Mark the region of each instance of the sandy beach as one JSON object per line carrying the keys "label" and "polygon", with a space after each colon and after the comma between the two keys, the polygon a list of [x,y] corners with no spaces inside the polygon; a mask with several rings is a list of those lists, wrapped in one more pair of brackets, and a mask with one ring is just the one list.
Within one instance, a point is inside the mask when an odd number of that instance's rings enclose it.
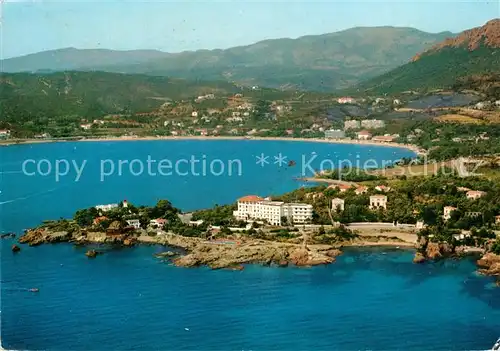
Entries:
{"label": "sandy beach", "polygon": [[198,140],[202,141],[219,140],[239,140],[262,141],[279,141],[302,142],[327,143],[336,144],[361,145],[369,145],[379,147],[392,147],[408,149],[418,154],[425,153],[418,146],[409,144],[403,144],[390,142],[386,143],[376,142],[368,140],[345,140],[341,139],[307,138],[277,137],[261,137],[239,136],[160,136],[136,137],[129,136],[125,137],[88,138],[79,137],[75,137],[71,139],[13,139],[0,143],[0,146],[4,146],[16,144],[34,144],[43,143],[66,142],[98,142],[121,141],[142,141],[163,140],[167,141],[184,140]]}

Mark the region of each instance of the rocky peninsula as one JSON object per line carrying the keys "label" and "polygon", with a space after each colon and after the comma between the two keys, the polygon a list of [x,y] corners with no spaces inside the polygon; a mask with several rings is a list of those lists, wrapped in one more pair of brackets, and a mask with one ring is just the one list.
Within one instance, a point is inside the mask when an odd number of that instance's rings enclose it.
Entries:
{"label": "rocky peninsula", "polygon": [[[110,236],[103,232],[93,232],[77,231],[72,233],[59,231],[53,232],[46,228],[37,228],[28,231],[19,239],[20,243],[32,246],[48,243],[68,242],[80,245],[99,244],[107,244],[129,246],[137,244],[154,244],[172,248],[183,249],[179,252],[159,256],[163,258],[168,257],[176,266],[185,267],[207,266],[213,269],[238,267],[243,264],[254,263],[269,265],[287,266],[291,264],[298,266],[312,266],[331,263],[335,261],[335,257],[342,253],[337,246],[312,244],[312,245],[254,239],[241,236],[228,237],[224,240],[206,240],[194,237],[187,237],[171,233],[163,233],[153,236],[145,234],[131,234]],[[86,256],[95,257],[96,250],[90,250]]]}

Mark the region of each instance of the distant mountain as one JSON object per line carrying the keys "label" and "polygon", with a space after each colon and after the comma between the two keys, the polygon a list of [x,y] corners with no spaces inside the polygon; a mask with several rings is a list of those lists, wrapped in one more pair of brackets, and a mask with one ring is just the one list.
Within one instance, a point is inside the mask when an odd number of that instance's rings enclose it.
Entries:
{"label": "distant mountain", "polygon": [[296,39],[278,39],[262,41],[252,45],[232,48],[225,50],[204,50],[171,54],[154,51],[131,51],[127,52],[66,49],[35,54],[2,61],[4,71],[11,72],[45,70],[100,70],[123,73],[135,73],[201,80],[224,80],[247,85],[255,85],[291,89],[328,91],[350,86],[362,80],[377,76],[407,62],[416,53],[431,47],[453,34],[449,32],[433,34],[410,28],[380,27],[359,27],[339,32],[321,35],[307,36]]}
{"label": "distant mountain", "polygon": [[6,59],[1,61],[2,72],[13,72],[60,71],[90,69],[100,66],[126,64],[136,64],[169,56],[169,54],[160,51],[152,50],[137,50],[123,51],[103,49],[86,49],[65,48],[56,50],[46,51],[14,58]]}
{"label": "distant mountain", "polygon": [[103,72],[72,72],[43,74],[15,73],[3,73],[0,77],[0,121],[34,120],[33,118],[76,115],[91,118],[107,114],[141,112],[152,111],[168,101],[194,97],[209,93],[223,94],[227,95],[241,90],[229,82],[197,82],[161,77],[154,77],[146,75],[127,75]]}
{"label": "distant mountain", "polygon": [[464,77],[475,75],[493,75],[500,72],[500,19],[495,19],[488,22],[484,26],[465,31],[457,36],[449,38],[414,57],[410,62],[387,73],[361,84],[358,90],[378,93],[390,93],[410,90],[450,88],[458,81],[464,81]]}

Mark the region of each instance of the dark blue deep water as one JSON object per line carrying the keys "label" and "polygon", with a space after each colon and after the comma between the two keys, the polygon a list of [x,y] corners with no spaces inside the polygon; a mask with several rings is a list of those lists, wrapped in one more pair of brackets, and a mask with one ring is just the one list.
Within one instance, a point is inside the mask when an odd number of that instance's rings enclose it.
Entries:
{"label": "dark blue deep water", "polygon": [[[32,248],[24,246],[18,255],[10,252],[11,240],[2,240],[1,245],[1,330],[2,346],[9,349],[47,350],[416,350],[483,350],[490,347],[500,333],[500,290],[494,288],[492,279],[476,276],[474,260],[450,261],[425,265],[411,264],[413,252],[387,249],[347,250],[335,264],[308,269],[247,266],[244,271],[212,271],[206,268],[188,269],[176,268],[155,259],[152,254],[164,248],[148,246],[109,251],[92,261],[84,256],[85,249],[66,244],[48,245]],[[69,143],[0,147],[2,179],[0,198],[1,231],[20,231],[44,219],[70,216],[78,208],[127,199],[138,204],[153,204],[157,199],[166,198],[185,210],[232,202],[239,196],[249,193],[264,195],[284,192],[303,185],[292,178],[301,175],[301,155],[315,153],[321,158],[395,159],[412,154],[406,150],[357,146],[285,142],[178,141],[168,142]],[[241,158],[244,170],[241,176],[158,176],[121,174],[100,182],[99,159],[146,159],[148,154],[157,159],[207,154],[207,158]],[[76,182],[72,173],[58,182],[50,176],[26,176],[21,171],[22,161],[29,159],[89,159],[80,181]],[[297,162],[297,166],[280,168],[273,164],[262,167],[255,165],[255,156],[262,152],[271,155],[281,152]],[[27,292],[31,287],[41,288],[38,294]]]}

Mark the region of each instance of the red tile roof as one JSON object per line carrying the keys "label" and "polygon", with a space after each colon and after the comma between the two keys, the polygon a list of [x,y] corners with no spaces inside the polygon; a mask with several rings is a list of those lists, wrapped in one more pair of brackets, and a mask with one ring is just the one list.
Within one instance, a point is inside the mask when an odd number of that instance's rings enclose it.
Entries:
{"label": "red tile roof", "polygon": [[260,197],[256,195],[247,195],[249,196],[245,196],[239,199],[238,198],[238,202],[256,202],[263,201],[263,198]]}

